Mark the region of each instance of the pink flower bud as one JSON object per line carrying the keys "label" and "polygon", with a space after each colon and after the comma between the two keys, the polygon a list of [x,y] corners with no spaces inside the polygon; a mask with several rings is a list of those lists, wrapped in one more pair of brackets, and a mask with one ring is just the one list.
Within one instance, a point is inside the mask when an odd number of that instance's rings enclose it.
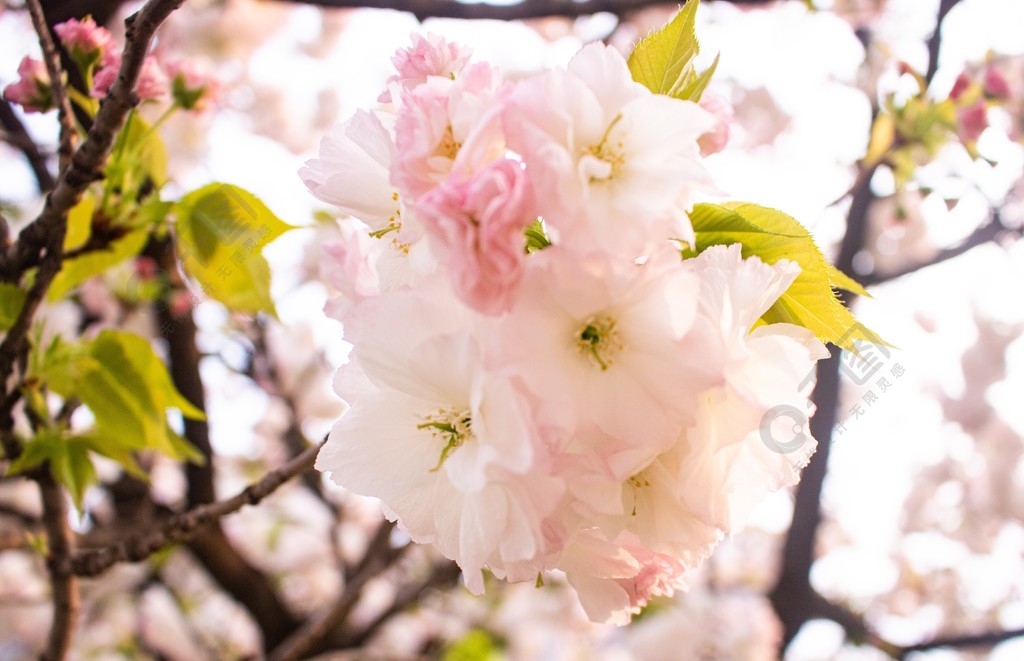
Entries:
{"label": "pink flower bud", "polygon": [[955,101],[959,99],[963,94],[970,87],[971,81],[966,73],[961,73],[957,78],[949,94],[949,98]]}
{"label": "pink flower bud", "polygon": [[171,79],[171,91],[173,99],[185,110],[192,110],[201,113],[217,102],[221,89],[220,83],[210,74],[190,61],[171,61],[165,65],[166,70]]}
{"label": "pink flower bud", "polygon": [[1012,95],[1008,82],[1001,72],[996,67],[989,65],[984,72],[983,85],[985,93],[989,98],[998,99],[1009,99]]}
{"label": "pink flower bud", "polygon": [[97,24],[90,16],[82,20],[72,19],[56,25],[54,29],[62,43],[79,66],[85,71],[102,60],[105,55],[113,50],[114,42],[110,32]]}
{"label": "pink flower bud", "polygon": [[[136,92],[140,101],[158,100],[168,95],[169,81],[154,56],[147,56],[145,60],[137,82]],[[95,98],[104,98],[118,76],[121,64],[121,53],[109,52],[103,56],[103,66],[96,74],[90,95]]]}
{"label": "pink flower bud", "polygon": [[977,140],[988,125],[987,107],[983,99],[978,102],[960,111],[958,117],[960,127],[959,134],[962,141],[967,142],[972,142]]}
{"label": "pink flower bud", "polygon": [[20,63],[18,68],[19,80],[7,86],[3,94],[4,99],[11,103],[21,105],[26,112],[46,112],[54,108],[49,76],[45,65],[42,61],[26,56]]}

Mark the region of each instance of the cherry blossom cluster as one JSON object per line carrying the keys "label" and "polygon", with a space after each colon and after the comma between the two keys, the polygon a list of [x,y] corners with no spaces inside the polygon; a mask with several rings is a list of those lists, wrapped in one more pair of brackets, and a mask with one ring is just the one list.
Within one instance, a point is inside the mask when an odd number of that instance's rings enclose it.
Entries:
{"label": "cherry blossom cluster", "polygon": [[412,47],[397,53],[380,109],[362,110],[332,131],[299,175],[316,197],[343,210],[342,239],[325,246],[324,275],[340,292],[327,311],[341,321],[353,352],[336,376],[335,389],[350,407],[334,427],[316,465],[349,491],[380,499],[386,515],[418,542],[429,543],[461,566],[469,590],[482,593],[485,571],[510,581],[540,580],[546,571],[563,571],[592,620],[624,623],[654,596],[671,594],[724,536],[736,530],[765,494],[795,482],[816,443],[782,454],[763,441],[765,415],[779,405],[810,411],[807,394],[815,362],[827,352],[807,329],[787,324],[758,325],[758,320],[800,273],[794,262],[744,258],[739,245],[713,247],[685,260],[680,247],[697,245],[688,215],[697,192],[716,192],[701,157],[701,136],[721,134],[716,115],[691,102],[654,94],[633,80],[622,54],[599,43],[586,46],[563,68],[508,82],[496,68],[437,36],[414,36]]}
{"label": "cherry blossom cluster", "polygon": [[[95,99],[103,99],[116,79],[121,66],[121,52],[110,32],[88,17],[82,20],[71,19],[53,27],[61,44],[77,67],[87,85],[90,96]],[[163,61],[153,54],[146,56],[137,84],[136,93],[140,101],[158,101],[170,97],[180,108],[201,112],[215,102],[220,90],[219,82],[192,62],[181,60]],[[50,79],[44,62],[26,55],[18,67],[19,80],[5,87],[3,96],[7,101],[21,105],[26,112],[45,112],[55,108],[50,87]]]}
{"label": "cherry blossom cluster", "polygon": [[970,67],[958,76],[949,94],[949,98],[957,105],[957,130],[962,142],[975,143],[990,124],[989,112],[992,108],[1000,107],[1011,116],[1008,133],[1012,140],[1020,140],[1024,131],[1024,116],[1019,99],[1021,95],[1016,83],[1021,77],[1022,64],[1020,58],[1004,57],[995,59],[980,66]]}

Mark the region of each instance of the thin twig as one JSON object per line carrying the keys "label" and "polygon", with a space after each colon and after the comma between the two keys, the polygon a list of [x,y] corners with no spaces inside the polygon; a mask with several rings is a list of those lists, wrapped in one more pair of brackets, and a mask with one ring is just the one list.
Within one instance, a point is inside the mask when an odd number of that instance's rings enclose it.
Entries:
{"label": "thin twig", "polygon": [[96,576],[119,562],[137,562],[145,559],[158,550],[185,539],[199,528],[217,521],[221,518],[237,511],[246,505],[255,505],[271,494],[283,484],[292,478],[311,469],[320,446],[313,446],[285,464],[271,471],[258,481],[231,498],[213,503],[198,506],[188,511],[173,516],[158,529],[122,540],[108,547],[80,551],[69,559],[67,571],[79,576]]}
{"label": "thin twig", "polygon": [[59,163],[58,172],[64,170],[70,161],[76,147],[78,138],[73,111],[63,82],[64,76],[60,56],[55,44],[39,0],[25,0],[34,28],[37,34],[50,81],[50,87],[54,102],[58,110],[58,121],[60,126],[59,147],[58,151]]}
{"label": "thin twig", "polygon": [[1011,639],[1024,636],[1024,628],[1003,631],[987,632],[978,634],[959,636],[939,637],[929,641],[908,646],[902,647],[898,658],[902,659],[911,653],[941,648],[991,647]]}
{"label": "thin twig", "polygon": [[[554,16],[571,18],[605,12],[620,15],[648,7],[663,5],[670,6],[680,3],[662,0],[586,0],[578,2],[574,0],[525,0],[514,4],[466,3],[450,0],[439,1],[433,0],[286,0],[294,3],[318,6],[326,8],[364,8],[389,9],[411,13],[420,20],[431,18],[485,19],[498,20],[521,20]],[[733,5],[764,5],[776,0],[729,0]]]}
{"label": "thin twig", "polygon": [[873,273],[859,278],[865,286],[885,283],[947,261],[959,256],[978,246],[997,240],[1003,235],[1020,237],[1022,231],[1008,228],[1003,224],[998,209],[993,214],[992,220],[980,226],[966,238],[958,244],[940,251],[930,259],[924,262],[911,265],[890,273]]}
{"label": "thin twig", "polygon": [[925,76],[926,82],[930,85],[938,69],[939,63],[942,40],[941,30],[944,20],[951,9],[958,4],[959,0],[940,0],[939,7],[937,11],[936,22],[934,31],[927,41],[927,48],[929,55],[928,67]]}
{"label": "thin twig", "polygon": [[442,587],[449,587],[455,585],[461,575],[461,570],[454,562],[449,561],[439,564],[434,567],[427,579],[413,585],[407,585],[396,595],[391,605],[376,616],[360,630],[342,633],[337,640],[331,640],[333,649],[358,648],[362,646],[387,622],[393,617],[421,599],[424,593],[432,589]]}
{"label": "thin twig", "polygon": [[36,180],[39,192],[44,194],[54,187],[54,178],[49,169],[46,157],[35,142],[16,113],[6,99],[0,99],[0,123],[4,128],[5,133],[4,140],[24,154]]}
{"label": "thin twig", "polygon": [[43,661],[61,661],[69,651],[79,608],[79,596],[77,579],[66,567],[68,559],[74,552],[74,537],[70,527],[68,503],[65,492],[46,469],[36,476],[42,498],[44,514],[43,523],[47,534],[48,552],[47,563],[50,575],[53,609],[53,617],[46,650],[42,657]]}
{"label": "thin twig", "polygon": [[311,617],[295,632],[268,655],[268,661],[295,661],[318,649],[332,632],[343,623],[357,602],[364,587],[371,579],[378,576],[408,549],[409,544],[395,549],[390,544],[390,537],[394,524],[390,522],[383,522],[379,527],[362,560],[347,579],[342,592],[337,601],[318,614]]}

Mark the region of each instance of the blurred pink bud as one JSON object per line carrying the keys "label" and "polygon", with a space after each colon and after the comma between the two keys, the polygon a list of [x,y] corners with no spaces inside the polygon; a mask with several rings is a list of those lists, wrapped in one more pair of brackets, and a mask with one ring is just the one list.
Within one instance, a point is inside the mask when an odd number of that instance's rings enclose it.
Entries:
{"label": "blurred pink bud", "polygon": [[134,263],[135,273],[141,278],[145,280],[149,280],[155,277],[159,270],[157,264],[154,259],[144,256],[136,258]]}
{"label": "blurred pink bud", "polygon": [[959,135],[962,141],[967,142],[972,142],[977,140],[988,125],[987,107],[983,99],[966,108],[960,110],[958,117],[960,125]]}
{"label": "blurred pink bud", "polygon": [[192,110],[201,113],[217,102],[220,95],[221,87],[220,82],[208,72],[189,61],[182,60],[169,62],[165,66],[167,72],[171,79],[171,91],[173,99],[185,110]]}
{"label": "blurred pink bud", "polygon": [[[140,101],[158,100],[168,95],[169,83],[167,76],[153,56],[147,56],[145,60],[137,82],[136,92]],[[108,52],[104,55],[102,68],[96,73],[93,86],[90,95],[95,98],[104,98],[118,76],[121,64],[121,53]]]}
{"label": "blurred pink bud", "polygon": [[113,50],[114,44],[113,38],[108,30],[96,24],[90,16],[80,21],[75,18],[53,26],[61,42],[69,52],[74,60],[85,70],[103,59],[105,55]]}
{"label": "blurred pink bud", "polygon": [[714,115],[716,122],[714,127],[709,132],[705,133],[698,139],[701,155],[706,156],[719,152],[726,146],[730,137],[732,124],[734,120],[733,106],[724,97],[706,91],[699,102],[700,107]]}
{"label": "blurred pink bud", "polygon": [[954,101],[958,100],[965,91],[970,87],[971,81],[966,73],[961,73],[957,78],[949,94],[949,98]]}
{"label": "blurred pink bud", "polygon": [[4,90],[3,96],[8,102],[21,105],[26,112],[46,112],[54,108],[49,76],[45,65],[42,61],[26,56],[21,62],[18,67],[19,80],[7,86]]}
{"label": "blurred pink bud", "polygon": [[168,304],[169,311],[173,317],[178,318],[182,317],[191,312],[193,306],[196,301],[195,297],[188,290],[175,290],[171,295]]}
{"label": "blurred pink bud", "polygon": [[984,72],[983,85],[985,93],[989,98],[1000,99],[1009,99],[1012,95],[1008,82],[1001,72],[993,66],[989,65]]}

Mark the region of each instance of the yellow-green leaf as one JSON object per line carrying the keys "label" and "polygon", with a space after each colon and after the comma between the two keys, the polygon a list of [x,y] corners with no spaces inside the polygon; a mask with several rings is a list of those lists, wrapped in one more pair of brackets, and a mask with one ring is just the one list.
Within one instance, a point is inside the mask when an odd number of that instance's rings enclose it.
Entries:
{"label": "yellow-green leaf", "polygon": [[177,248],[186,272],[198,281],[204,291],[233,311],[249,313],[264,312],[275,314],[270,295],[270,268],[262,254],[264,246],[294,227],[281,220],[254,195],[234,185],[215,183],[186,195],[178,204],[176,230]]}
{"label": "yellow-green leaf", "polygon": [[118,149],[115,153],[111,165],[118,175],[124,175],[130,179],[123,187],[126,190],[137,191],[142,181],[137,177],[138,173],[145,174],[156,188],[162,187],[167,180],[167,155],[166,148],[158,132],[138,114],[133,112],[126,122]]}
{"label": "yellow-green leaf", "polygon": [[701,50],[695,32],[695,21],[699,0],[689,0],[666,25],[650,34],[637,45],[627,60],[633,79],[655,93],[695,102],[699,100],[717,65],[717,58],[710,68],[699,74],[695,71],[694,60]]}
{"label": "yellow-green leaf", "polygon": [[65,398],[75,397],[92,412],[95,422],[95,430],[82,436],[83,447],[118,461],[130,471],[137,469],[130,452],[146,449],[154,449],[176,459],[193,459],[199,454],[172,431],[167,422],[168,409],[178,409],[185,417],[202,419],[205,415],[177,391],[164,365],[155,354],[148,340],[127,332],[108,330],[100,333],[95,338],[51,347],[42,358],[34,363],[35,374],[49,389]]}
{"label": "yellow-green leaf", "polygon": [[90,235],[93,215],[95,208],[95,198],[87,193],[68,213],[67,230],[63,246],[64,251],[72,250],[81,246],[87,241]]}
{"label": "yellow-green leaf", "polygon": [[0,331],[7,331],[13,326],[24,304],[26,295],[25,291],[15,284],[9,283],[0,283]]}
{"label": "yellow-green leaf", "polygon": [[833,288],[847,291],[868,298],[872,298],[871,294],[859,283],[848,276],[830,263],[828,263],[826,268],[830,284]]}
{"label": "yellow-green leaf", "polygon": [[17,474],[37,467],[47,462],[50,471],[54,479],[68,489],[76,505],[80,510],[86,489],[97,482],[97,476],[86,445],[79,438],[65,436],[56,430],[44,428],[26,442],[22,453],[9,467],[9,474]]}
{"label": "yellow-green leaf", "polygon": [[690,218],[696,234],[697,247],[690,253],[698,253],[712,245],[741,244],[744,257],[756,256],[768,264],[783,259],[794,261],[801,267],[801,273],[787,290],[761,318],[766,323],[790,323],[810,329],[821,341],[834,343],[842,348],[857,352],[855,344],[859,340],[877,341],[877,337],[856,321],[852,314],[837,297],[832,288],[839,287],[859,293],[864,291],[860,285],[830,265],[818,248],[809,232],[793,218],[781,212],[751,204],[737,203],[728,205],[696,204]]}
{"label": "yellow-green leaf", "polygon": [[90,278],[100,274],[128,259],[138,255],[145,246],[149,233],[145,228],[129,232],[124,236],[112,242],[106,249],[88,252],[64,262],[61,270],[54,280],[46,297],[51,301],[58,300]]}

